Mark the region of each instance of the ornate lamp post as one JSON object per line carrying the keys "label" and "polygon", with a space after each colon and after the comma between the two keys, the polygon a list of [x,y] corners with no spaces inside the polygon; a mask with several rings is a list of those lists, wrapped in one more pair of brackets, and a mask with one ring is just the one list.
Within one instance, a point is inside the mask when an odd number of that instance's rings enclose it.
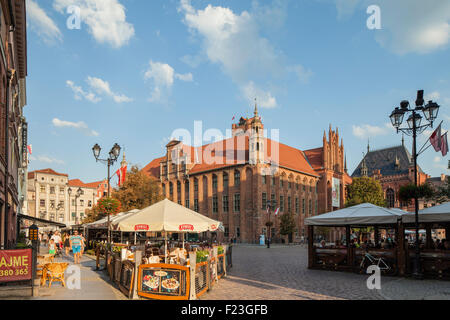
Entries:
{"label": "ornate lamp post", "polygon": [[[416,143],[417,133],[419,134],[429,127],[433,128],[433,122],[437,117],[439,109],[439,105],[431,100],[424,106],[423,90],[418,90],[417,94],[417,98],[415,102],[416,107],[412,108],[407,100],[401,101],[400,106],[395,108],[391,113],[390,117],[392,124],[396,129],[397,133],[400,131],[413,137],[413,153],[414,175],[414,183],[417,188],[417,158],[418,156]],[[413,276],[418,279],[422,278],[420,263],[420,252],[419,229],[418,200],[417,193],[414,198],[415,206],[415,223],[416,235],[415,256],[413,270]],[[408,127],[400,128],[405,114],[410,113],[410,115],[407,120]],[[423,113],[427,122],[422,125],[422,117],[419,113]]]}
{"label": "ornate lamp post", "polygon": [[[77,224],[78,219],[77,214],[77,199],[85,192],[80,188],[82,187],[79,187],[76,192],[75,197],[75,223]],[[69,186],[68,192],[69,196],[69,203],[70,201],[70,196],[72,192],[72,190]],[[70,210],[70,205],[69,207],[69,212]]]}
{"label": "ornate lamp post", "polygon": [[268,224],[267,222],[268,230],[268,235],[267,244],[267,248],[270,248],[271,236],[271,226],[272,224],[270,220],[271,210],[274,210],[276,206],[276,200],[272,199],[274,200],[270,200],[267,202],[268,212]]}
{"label": "ornate lamp post", "polygon": [[[97,162],[99,161],[107,164],[108,193],[107,192],[108,199],[110,196],[110,166],[115,162],[116,162],[120,154],[121,147],[116,143],[115,143],[109,153],[109,157],[106,159],[101,159],[99,158],[101,150],[101,147],[97,144],[95,144],[93,148],[92,148],[94,156]],[[110,217],[108,213],[107,218],[107,248],[109,248],[110,242]],[[108,251],[107,249],[106,252]],[[107,260],[107,255],[106,258]]]}

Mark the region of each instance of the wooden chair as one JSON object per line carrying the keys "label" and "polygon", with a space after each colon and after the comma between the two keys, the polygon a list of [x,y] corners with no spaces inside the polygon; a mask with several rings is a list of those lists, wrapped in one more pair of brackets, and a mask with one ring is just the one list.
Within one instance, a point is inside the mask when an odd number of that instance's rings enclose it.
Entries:
{"label": "wooden chair", "polygon": [[55,281],[60,281],[65,288],[65,283],[64,274],[69,264],[67,263],[51,263],[46,265],[45,264],[46,270],[46,277],[45,282],[48,278],[49,283],[49,287],[51,287],[52,282]]}

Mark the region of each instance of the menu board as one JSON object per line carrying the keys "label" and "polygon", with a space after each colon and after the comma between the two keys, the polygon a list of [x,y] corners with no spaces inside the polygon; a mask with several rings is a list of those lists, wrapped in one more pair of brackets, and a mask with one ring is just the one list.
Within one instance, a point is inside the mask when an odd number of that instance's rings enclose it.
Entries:
{"label": "menu board", "polygon": [[217,272],[218,278],[219,278],[223,276],[225,272],[224,267],[224,258],[225,260],[224,254],[218,256]]}
{"label": "menu board", "polygon": [[158,264],[157,266],[153,265],[141,265],[139,272],[139,294],[145,296],[154,298],[158,296],[174,297],[187,297],[188,293],[186,287],[188,268],[176,265]]}
{"label": "menu board", "polygon": [[119,286],[122,292],[128,296],[129,296],[132,288],[132,284],[134,276],[133,274],[134,272],[134,263],[133,263],[129,261],[123,261],[121,264]]}

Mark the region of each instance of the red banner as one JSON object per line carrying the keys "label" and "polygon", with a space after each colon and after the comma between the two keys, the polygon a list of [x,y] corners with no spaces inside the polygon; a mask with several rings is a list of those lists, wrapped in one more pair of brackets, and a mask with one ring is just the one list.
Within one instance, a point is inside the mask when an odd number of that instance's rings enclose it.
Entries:
{"label": "red banner", "polygon": [[149,226],[145,224],[137,224],[139,225],[135,225],[134,229],[136,230],[134,231],[147,231],[149,230]]}
{"label": "red banner", "polygon": [[32,274],[32,249],[23,249],[19,250],[0,250],[0,282],[18,281],[25,280],[31,280]]}
{"label": "red banner", "polygon": [[193,231],[194,230],[194,226],[190,224],[182,224],[184,225],[179,225],[179,230],[181,231],[185,230],[189,230]]}

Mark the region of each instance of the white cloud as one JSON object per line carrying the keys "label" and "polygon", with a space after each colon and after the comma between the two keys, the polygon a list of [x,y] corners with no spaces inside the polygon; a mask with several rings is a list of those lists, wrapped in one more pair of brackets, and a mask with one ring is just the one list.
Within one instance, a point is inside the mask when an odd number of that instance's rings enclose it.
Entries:
{"label": "white cloud", "polygon": [[[381,30],[374,31],[376,41],[381,45],[398,54],[416,53],[425,54],[440,49],[444,48],[448,45],[450,37],[450,1],[444,0],[427,0],[425,4],[423,0],[379,0],[375,3],[381,8]],[[352,13],[358,4],[356,0],[347,1],[345,0],[336,0],[335,4],[338,10],[338,17],[344,13]],[[372,0],[360,0],[361,5],[366,7],[370,5],[374,4]]]}
{"label": "white cloud", "polygon": [[65,161],[54,158],[43,155],[41,156],[36,156],[38,157],[32,156],[31,156],[28,158],[32,161],[35,161],[52,164],[64,164],[64,162]]}
{"label": "white cloud", "polygon": [[26,0],[27,14],[27,21],[31,30],[35,31],[46,43],[53,44],[56,40],[61,41],[62,39],[62,35],[57,25],[56,24],[39,5],[38,3],[33,0]]}
{"label": "white cloud", "polygon": [[263,108],[273,108],[277,107],[277,103],[276,98],[272,96],[271,92],[266,92],[256,87],[254,83],[251,80],[247,85],[242,88],[243,92],[243,94],[249,103],[249,104],[253,104],[255,97],[258,105],[259,106]]}
{"label": "white cloud", "polygon": [[151,80],[153,86],[151,96],[149,99],[150,102],[165,102],[169,94],[174,83],[174,79],[176,79],[189,82],[193,81],[193,77],[191,73],[184,74],[180,74],[176,73],[173,67],[166,63],[158,62],[154,62],[150,60],[148,69],[144,72],[144,80]]}
{"label": "white cloud", "polygon": [[352,127],[353,135],[358,138],[363,139],[376,136],[385,135],[393,131],[391,124],[390,123],[386,123],[384,127],[377,126],[373,126],[368,124],[358,125],[353,125]]}
{"label": "white cloud", "polygon": [[295,73],[300,81],[304,83],[308,83],[309,82],[309,78],[313,75],[313,73],[310,69],[306,70],[302,65],[296,65],[289,68],[289,69]]}
{"label": "white cloud", "polygon": [[186,73],[188,74],[175,74],[175,77],[180,80],[182,81],[191,82],[193,81],[193,75],[190,73]]}
{"label": "white cloud", "polygon": [[98,94],[105,94],[108,96],[112,97],[116,103],[129,102],[133,101],[133,99],[126,96],[122,94],[117,94],[112,91],[108,82],[99,78],[93,77],[88,76],[87,81],[87,82],[91,88],[91,89],[95,90]]}
{"label": "white cloud", "polygon": [[96,96],[95,94],[91,92],[87,92],[83,90],[80,86],[76,86],[73,81],[69,80],[66,81],[67,86],[71,88],[73,91],[75,95],[75,99],[80,100],[84,97],[85,99],[94,103],[101,101],[101,98]]}
{"label": "white cloud", "polygon": [[87,25],[89,33],[100,43],[106,43],[115,48],[119,48],[127,44],[132,37],[134,36],[135,32],[133,25],[127,22],[126,19],[125,7],[117,0],[54,0],[53,5],[54,9],[65,15],[66,8],[73,4],[80,8],[81,16],[81,21]]}
{"label": "white cloud", "polygon": [[431,93],[426,95],[424,100],[427,102],[428,100],[432,100],[435,101],[439,99],[440,99],[440,93],[437,91],[433,91],[435,92],[431,92]]}
{"label": "white cloud", "polygon": [[79,130],[85,134],[89,136],[99,136],[98,132],[94,131],[95,130],[90,129],[86,123],[82,121],[78,122],[73,122],[57,119],[59,118],[55,118],[51,121],[55,127],[65,128],[64,127],[74,128]]}
{"label": "white cloud", "polygon": [[438,156],[436,156],[433,160],[434,163],[440,163],[442,158]]}
{"label": "white cloud", "polygon": [[[240,88],[245,97],[250,82],[266,82],[283,78],[289,72],[295,72],[298,76],[297,70],[288,67],[284,62],[285,58],[283,53],[275,48],[267,39],[261,35],[261,27],[277,27],[282,22],[286,15],[286,6],[283,2],[275,1],[272,7],[265,6],[260,7],[257,2],[253,2],[253,12],[243,11],[237,14],[228,8],[209,4],[202,10],[195,9],[191,4],[190,0],[181,0],[179,10],[183,15],[183,21],[189,29],[193,36],[198,36],[202,43],[202,52],[196,56],[186,56],[181,59],[189,65],[197,65],[203,55],[211,62],[220,66],[223,72],[230,77]],[[302,74],[302,81],[307,78],[308,74]],[[269,105],[273,105],[275,98],[273,97]]]}

